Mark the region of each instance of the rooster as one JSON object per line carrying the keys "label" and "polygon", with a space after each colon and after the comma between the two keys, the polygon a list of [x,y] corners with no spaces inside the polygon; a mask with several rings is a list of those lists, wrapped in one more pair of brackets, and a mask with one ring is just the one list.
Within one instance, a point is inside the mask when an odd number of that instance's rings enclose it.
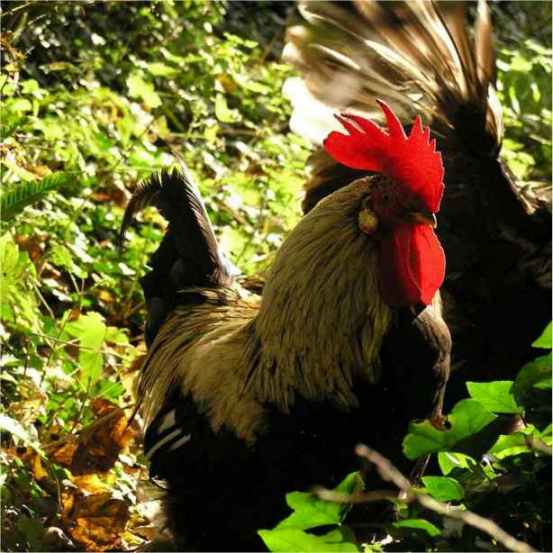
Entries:
{"label": "rooster", "polygon": [[[490,15],[486,2],[471,3],[475,11],[473,34],[468,32],[464,3],[411,0],[404,2],[355,1],[349,2],[299,2],[300,21],[288,28],[284,58],[298,69],[301,76],[289,80],[284,88],[294,107],[291,123],[293,130],[319,144],[337,124],[332,114],[343,110],[365,117],[374,117],[375,97],[384,99],[406,125],[417,112],[432,129],[444,159],[446,185],[438,232],[448,254],[448,274],[442,289],[444,310],[454,338],[453,366],[464,366],[464,377],[459,381],[461,394],[465,393],[462,379],[511,379],[530,353],[528,345],[550,318],[551,292],[551,222],[550,189],[521,186],[500,158],[503,129],[501,107],[493,87],[496,72]],[[371,171],[362,164],[352,166],[320,149],[311,157],[312,179],[306,184],[304,211],[309,212],[321,199]]]}
{"label": "rooster", "polygon": [[430,416],[439,425],[446,381],[449,373],[450,335],[440,313],[439,288],[445,275],[445,256],[434,229],[443,191],[443,165],[433,139],[417,118],[408,136],[388,105],[380,103],[388,124],[386,132],[367,119],[346,113],[338,117],[345,132],[331,132],[324,143],[327,153],[344,165],[373,171],[375,175],[357,179],[319,201],[288,235],[274,261],[260,297],[249,294],[236,283],[222,255],[196,187],[179,171],[154,176],[137,189],[126,210],[122,233],[141,207],[155,204],[169,222],[168,230],[151,263],[152,269],[142,280],[148,311],[146,333],[150,346],[140,375],[139,396],[147,427],[144,446],[152,477],[167,481],[167,521],[178,540],[200,550],[261,549],[255,530],[272,526],[287,513],[283,493],[317,484],[333,485],[356,466],[352,448],[361,439],[399,458],[400,440],[410,419]]}

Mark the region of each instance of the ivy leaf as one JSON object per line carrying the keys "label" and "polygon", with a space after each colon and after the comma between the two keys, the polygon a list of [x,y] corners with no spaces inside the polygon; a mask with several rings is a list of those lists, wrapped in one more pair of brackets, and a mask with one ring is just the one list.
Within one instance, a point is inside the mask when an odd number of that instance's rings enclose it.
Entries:
{"label": "ivy leaf", "polygon": [[[513,387],[513,393],[518,402],[522,404],[527,408],[527,412],[532,410],[532,405],[536,400],[536,390],[552,390],[552,354],[551,350],[548,354],[540,356],[524,365],[516,377]],[[548,349],[552,347],[552,324],[549,323],[539,338],[534,341],[532,345],[538,348]]]}
{"label": "ivy leaf", "polygon": [[[332,502],[321,499],[310,493],[300,492],[291,492],[286,495],[286,501],[288,505],[294,512],[289,516],[278,524],[276,528],[295,528],[304,530],[324,525],[340,524],[348,509],[348,504]],[[335,491],[346,494],[350,494],[363,489],[363,482],[357,471],[348,475],[335,489]]]}
{"label": "ivy leaf", "polygon": [[456,452],[446,452],[438,452],[438,462],[443,475],[447,475],[457,468],[462,469],[469,469],[475,465],[476,465],[476,461],[468,455]]}
{"label": "ivy leaf", "polygon": [[342,528],[338,528],[320,536],[316,536],[295,528],[277,528],[273,530],[260,530],[258,533],[270,551],[277,552],[289,552],[293,551],[310,552],[355,552],[360,550],[351,540],[351,534]]}
{"label": "ivy leaf", "polygon": [[528,395],[532,392],[532,388],[546,390],[552,388],[552,354],[551,353],[537,358],[523,366],[516,378],[513,387],[513,393],[518,402],[524,404]]}
{"label": "ivy leaf", "polygon": [[294,512],[278,524],[277,528],[285,528],[308,529],[324,525],[338,524],[341,519],[341,511],[345,505],[324,501],[309,493],[297,492],[291,492],[286,495],[286,501],[288,506],[292,508]]}
{"label": "ivy leaf", "polygon": [[538,348],[549,349],[553,348],[552,327],[553,322],[550,322],[544,330],[540,337],[535,340],[532,344],[532,346]]}
{"label": "ivy leaf", "polygon": [[421,530],[429,535],[429,536],[434,537],[441,535],[441,530],[433,524],[426,520],[422,519],[407,519],[396,522],[392,525],[396,528],[406,528],[410,529]]}
{"label": "ivy leaf", "polygon": [[466,385],[470,395],[474,399],[478,401],[489,411],[495,413],[522,413],[523,410],[517,403],[512,392],[513,385],[513,381],[494,381],[490,382],[467,382]]}
{"label": "ivy leaf", "polygon": [[428,420],[418,423],[410,423],[409,431],[403,442],[403,452],[410,459],[414,459],[430,453],[455,450],[455,445],[464,439],[477,433],[497,418],[477,401],[470,398],[457,403],[448,418],[451,428],[444,431],[436,429]]}
{"label": "ivy leaf", "polygon": [[531,451],[527,444],[525,434],[521,432],[517,432],[509,435],[501,435],[494,446],[488,452],[498,459],[502,459],[530,452]]}
{"label": "ivy leaf", "polygon": [[[295,511],[271,530],[260,530],[258,533],[271,551],[359,551],[358,547],[353,542],[353,535],[349,530],[340,525],[349,507],[348,505],[324,500],[318,498],[312,494],[301,492],[292,492],[286,495],[287,504]],[[347,495],[363,489],[364,484],[358,472],[350,473],[334,490]],[[324,535],[318,536],[307,533],[306,530],[327,525],[335,525],[333,529]]]}
{"label": "ivy leaf", "polygon": [[464,496],[464,490],[457,480],[449,477],[430,476],[422,477],[422,480],[428,493],[434,498],[440,501],[444,501],[461,500]]}

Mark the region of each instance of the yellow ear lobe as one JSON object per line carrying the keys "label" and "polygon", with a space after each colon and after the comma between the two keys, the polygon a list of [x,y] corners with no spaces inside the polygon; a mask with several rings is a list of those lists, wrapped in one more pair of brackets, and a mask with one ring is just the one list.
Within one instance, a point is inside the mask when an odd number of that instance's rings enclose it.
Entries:
{"label": "yellow ear lobe", "polygon": [[374,212],[367,208],[363,208],[359,213],[358,218],[358,222],[360,230],[364,233],[368,235],[373,235],[377,231],[379,222],[377,217]]}

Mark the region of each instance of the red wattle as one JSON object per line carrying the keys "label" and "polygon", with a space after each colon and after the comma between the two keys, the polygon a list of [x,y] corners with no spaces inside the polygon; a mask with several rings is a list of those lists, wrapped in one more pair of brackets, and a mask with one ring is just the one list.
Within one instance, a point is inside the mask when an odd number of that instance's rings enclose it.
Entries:
{"label": "red wattle", "polygon": [[402,224],[395,227],[391,234],[381,242],[379,255],[381,290],[385,302],[391,306],[406,306],[420,303],[427,305],[431,303],[433,297],[443,282],[445,275],[445,255],[437,236],[429,225]]}

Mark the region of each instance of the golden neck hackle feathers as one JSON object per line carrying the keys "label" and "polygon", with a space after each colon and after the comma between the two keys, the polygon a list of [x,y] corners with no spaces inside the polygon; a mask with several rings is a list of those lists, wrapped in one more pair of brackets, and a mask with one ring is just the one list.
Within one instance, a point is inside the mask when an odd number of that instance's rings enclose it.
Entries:
{"label": "golden neck hackle feathers", "polygon": [[378,279],[376,242],[359,230],[358,218],[362,201],[370,189],[370,179],[360,179],[324,200],[295,227],[279,251],[264,288],[262,299],[244,297],[238,290],[205,291],[206,301],[202,305],[178,307],[160,330],[145,361],[140,389],[154,415],[170,388],[179,383],[184,394],[190,393],[209,418],[215,430],[225,425],[244,438],[252,440],[263,425],[264,404],[269,403],[286,412],[297,394],[310,399],[332,399],[346,408],[356,404],[351,385],[354,378],[378,379],[380,346],[391,320],[390,308],[384,304],[378,291]]}
{"label": "golden neck hackle feathers", "polygon": [[370,187],[369,179],[361,179],[323,201],[299,223],[280,249],[265,287],[260,311],[255,322],[256,336],[261,347],[251,386],[257,395],[287,407],[295,391],[308,398],[319,398],[331,395],[346,406],[355,402],[350,390],[354,376],[364,376],[373,382],[378,379],[378,352],[390,318],[390,310],[382,301],[379,292],[376,243],[360,231],[358,220],[359,211]]}

